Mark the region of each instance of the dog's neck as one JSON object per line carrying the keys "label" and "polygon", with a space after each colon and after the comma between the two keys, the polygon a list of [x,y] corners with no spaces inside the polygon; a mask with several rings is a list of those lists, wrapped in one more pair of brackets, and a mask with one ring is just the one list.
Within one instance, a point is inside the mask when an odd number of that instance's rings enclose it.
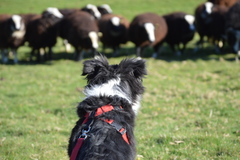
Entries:
{"label": "dog's neck", "polygon": [[86,96],[86,98],[93,96],[97,97],[104,96],[118,96],[122,98],[127,100],[131,105],[132,103],[132,102],[128,96],[123,92],[122,93],[120,87],[119,89],[120,82],[120,78],[115,78],[117,79],[112,79],[110,80],[106,83],[99,85],[91,85],[86,87],[84,91],[84,93]]}
{"label": "dog's neck", "polygon": [[85,87],[84,94],[86,95],[86,99],[87,98],[94,96],[92,97],[98,97],[105,96],[110,97],[117,96],[122,98],[128,101],[132,106],[133,111],[134,111],[136,115],[140,106],[140,102],[141,96],[138,96],[136,101],[134,102],[133,103],[129,96],[129,95],[123,92],[122,91],[119,87],[120,85],[120,78],[115,78],[117,79],[112,79],[110,80],[106,83],[98,85],[90,85]]}

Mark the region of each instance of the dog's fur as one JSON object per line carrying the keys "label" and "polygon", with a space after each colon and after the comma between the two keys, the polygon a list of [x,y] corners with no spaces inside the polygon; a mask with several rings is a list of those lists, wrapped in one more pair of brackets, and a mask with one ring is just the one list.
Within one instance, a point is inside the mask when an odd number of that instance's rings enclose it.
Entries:
{"label": "dog's fur", "polygon": [[[94,59],[85,61],[82,75],[85,76],[88,82],[84,92],[87,97],[77,106],[77,113],[80,118],[73,129],[69,142],[68,153],[70,157],[71,154],[83,127],[82,123],[84,120],[85,113],[94,111],[104,105],[121,106],[122,110],[113,110],[102,114],[95,118],[90,131],[81,148],[78,153],[77,160],[129,160],[134,160],[136,155],[135,146],[135,141],[133,131],[135,115],[139,107],[141,96],[144,92],[144,88],[142,84],[142,79],[146,73],[145,61],[141,59],[126,59],[121,61],[119,65],[109,65],[106,57],[100,55]],[[112,126],[102,120],[103,118],[107,119],[111,119],[120,124],[126,129],[127,136],[130,144],[124,141],[121,134]]]}

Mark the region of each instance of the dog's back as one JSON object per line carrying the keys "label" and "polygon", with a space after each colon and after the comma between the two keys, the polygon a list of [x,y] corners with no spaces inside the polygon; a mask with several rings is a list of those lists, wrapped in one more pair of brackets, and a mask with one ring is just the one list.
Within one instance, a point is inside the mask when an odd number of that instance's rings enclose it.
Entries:
{"label": "dog's back", "polygon": [[73,129],[69,142],[68,155],[73,159],[83,160],[87,159],[116,160],[134,160],[136,155],[135,148],[135,141],[133,131],[134,126],[135,114],[133,109],[134,105],[139,104],[140,98],[144,90],[141,79],[146,75],[145,62],[144,60],[136,59],[128,59],[124,60],[118,65],[109,65],[106,58],[101,56],[96,59],[90,60],[84,62],[83,75],[85,74],[88,82],[84,92],[86,96],[85,100],[80,103],[77,108],[78,117],[81,117]]}

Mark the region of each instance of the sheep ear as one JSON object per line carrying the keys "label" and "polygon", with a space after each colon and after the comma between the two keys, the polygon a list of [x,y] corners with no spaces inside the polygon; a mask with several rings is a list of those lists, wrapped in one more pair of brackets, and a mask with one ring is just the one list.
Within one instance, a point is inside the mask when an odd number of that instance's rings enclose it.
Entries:
{"label": "sheep ear", "polygon": [[143,78],[145,74],[146,76],[147,74],[145,60],[138,58],[134,58],[136,59],[126,59],[122,61],[121,62],[119,65],[119,73],[126,74],[133,76],[136,78]]}
{"label": "sheep ear", "polygon": [[85,61],[83,64],[84,66],[83,65],[83,70],[82,75],[85,76],[85,75],[92,76],[96,75],[100,69],[101,68],[106,68],[108,66],[108,62],[106,58],[107,57],[105,57],[101,55],[97,56],[94,59]]}

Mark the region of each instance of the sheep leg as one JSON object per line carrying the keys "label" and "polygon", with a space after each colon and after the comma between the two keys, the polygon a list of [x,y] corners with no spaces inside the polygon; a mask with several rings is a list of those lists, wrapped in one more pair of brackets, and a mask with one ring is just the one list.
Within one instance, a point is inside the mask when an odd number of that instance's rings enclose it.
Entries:
{"label": "sheep leg", "polygon": [[164,48],[165,47],[161,46],[159,47],[158,47],[156,51],[153,53],[152,58],[156,58],[164,52]]}
{"label": "sheep leg", "polygon": [[136,49],[136,53],[137,57],[141,57],[141,47],[137,47]]}
{"label": "sheep leg", "polygon": [[51,51],[50,52],[50,47],[47,53],[45,46],[44,48],[41,48],[40,53],[40,57],[44,56],[42,57],[44,57],[44,61],[47,61],[49,59],[49,55]]}
{"label": "sheep leg", "polygon": [[83,59],[84,51],[82,49],[78,49],[76,46],[75,51],[75,60],[77,61],[81,61]]}
{"label": "sheep leg", "polygon": [[240,49],[237,53],[237,54],[235,58],[236,62],[239,63],[240,51]]}
{"label": "sheep leg", "polygon": [[14,63],[17,64],[18,63],[18,59],[16,49],[12,49],[12,52],[14,56]]}
{"label": "sheep leg", "polygon": [[31,63],[33,60],[33,56],[35,56],[35,53],[37,49],[33,48],[32,49],[32,50],[30,54],[30,59]]}
{"label": "sheep leg", "polygon": [[237,39],[234,45],[233,44],[233,48],[236,54],[235,60],[237,61],[235,62],[239,62],[240,50],[239,43],[240,45],[240,39]]}
{"label": "sheep leg", "polygon": [[172,51],[173,52],[177,51],[176,50],[174,45],[170,45],[170,47]]}
{"label": "sheep leg", "polygon": [[113,53],[113,57],[115,57],[119,55],[119,47],[115,46],[117,47],[113,47],[114,52]]}
{"label": "sheep leg", "polygon": [[66,53],[70,53],[71,51],[71,45],[69,44],[67,39],[64,39],[63,41],[63,45],[64,43]]}
{"label": "sheep leg", "polygon": [[[183,53],[186,47],[186,44],[178,44],[178,52],[176,52],[177,57],[178,56],[181,56]],[[181,46],[182,46],[182,47],[181,48]]]}
{"label": "sheep leg", "polygon": [[219,54],[221,53],[220,48],[217,44],[214,44],[216,53]]}
{"label": "sheep leg", "polygon": [[78,59],[78,61],[81,61],[83,59],[85,52],[83,49],[79,54]]}
{"label": "sheep leg", "polygon": [[42,52],[41,51],[43,50],[39,49],[38,48],[37,55],[37,62],[39,63],[41,59],[41,54]]}
{"label": "sheep leg", "polygon": [[8,50],[7,49],[3,49],[1,52],[2,63],[4,63],[4,64],[8,62]]}
{"label": "sheep leg", "polygon": [[157,58],[157,56],[161,54],[163,49],[162,44],[164,43],[162,42],[159,43],[154,46],[154,51],[156,51],[152,54],[152,58]]}
{"label": "sheep leg", "polygon": [[52,61],[50,60],[52,60],[52,56],[53,52],[51,47],[49,47],[48,56],[48,60]]}
{"label": "sheep leg", "polygon": [[203,36],[200,36],[200,40],[196,43],[196,48],[195,46],[194,52],[197,52],[199,49],[201,45],[201,48],[203,48],[203,44],[204,40],[203,42]]}

